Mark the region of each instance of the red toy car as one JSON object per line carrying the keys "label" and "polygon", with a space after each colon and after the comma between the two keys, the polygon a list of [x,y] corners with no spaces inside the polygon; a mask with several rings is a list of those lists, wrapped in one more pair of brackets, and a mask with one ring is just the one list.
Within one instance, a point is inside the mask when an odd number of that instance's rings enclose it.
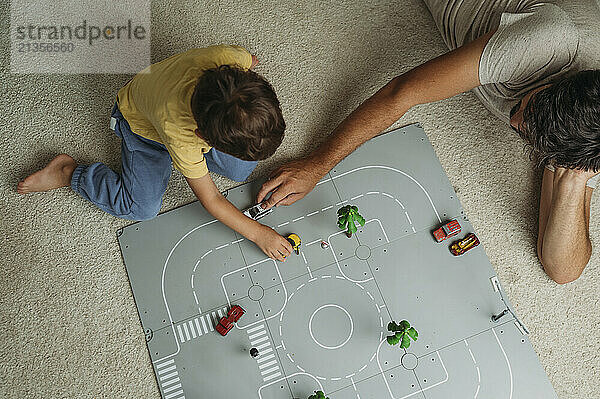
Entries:
{"label": "red toy car", "polygon": [[233,305],[229,310],[227,316],[222,317],[219,321],[218,325],[216,326],[216,330],[223,336],[227,335],[227,334],[233,327],[235,322],[236,322],[242,317],[245,312],[243,308],[238,305]]}
{"label": "red toy car", "polygon": [[461,230],[461,227],[457,220],[452,220],[439,228],[433,232],[433,234],[437,242],[440,242],[448,238],[458,234]]}
{"label": "red toy car", "polygon": [[450,246],[450,250],[452,254],[456,256],[461,255],[473,248],[479,245],[480,243],[478,239],[474,233],[470,233],[461,240],[457,241]]}

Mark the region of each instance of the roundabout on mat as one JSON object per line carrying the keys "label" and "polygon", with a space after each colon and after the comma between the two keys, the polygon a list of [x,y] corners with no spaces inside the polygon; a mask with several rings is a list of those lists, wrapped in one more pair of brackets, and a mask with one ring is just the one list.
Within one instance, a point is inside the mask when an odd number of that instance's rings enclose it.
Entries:
{"label": "roundabout on mat", "polygon": [[372,362],[384,330],[381,310],[369,288],[339,276],[326,275],[313,278],[290,291],[287,305],[279,318],[279,336],[284,357],[288,359],[296,371],[307,372],[317,377],[334,380],[351,377],[364,370]]}

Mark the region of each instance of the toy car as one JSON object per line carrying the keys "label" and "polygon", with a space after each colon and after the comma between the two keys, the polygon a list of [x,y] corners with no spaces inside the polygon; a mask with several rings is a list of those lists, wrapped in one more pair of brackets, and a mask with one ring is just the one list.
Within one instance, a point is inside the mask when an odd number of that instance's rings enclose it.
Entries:
{"label": "toy car", "polygon": [[298,256],[299,253],[299,248],[301,244],[301,240],[299,236],[297,234],[291,233],[293,234],[290,234],[286,237],[287,241],[291,244],[294,251]]}
{"label": "toy car", "polygon": [[262,208],[261,204],[257,204],[243,211],[242,213],[248,217],[254,220],[258,220],[263,217],[269,214],[273,211],[273,208],[265,209]]}
{"label": "toy car", "polygon": [[461,230],[461,227],[457,220],[452,220],[439,228],[433,232],[433,234],[437,242],[440,242],[448,238],[458,234]]}
{"label": "toy car", "polygon": [[453,255],[458,256],[463,254],[473,248],[479,245],[480,243],[478,239],[474,233],[470,233],[461,240],[457,241],[450,246],[450,250]]}
{"label": "toy car", "polygon": [[233,305],[229,310],[227,316],[222,317],[216,327],[216,330],[223,336],[227,335],[227,334],[233,327],[235,322],[236,322],[243,316],[245,312],[243,308],[238,305]]}

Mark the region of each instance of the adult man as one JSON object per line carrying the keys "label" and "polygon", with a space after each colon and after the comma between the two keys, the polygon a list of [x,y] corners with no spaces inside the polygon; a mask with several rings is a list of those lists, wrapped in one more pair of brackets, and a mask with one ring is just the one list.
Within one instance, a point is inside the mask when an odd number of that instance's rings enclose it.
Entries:
{"label": "adult man", "polygon": [[530,146],[542,164],[546,165],[543,177],[539,217],[538,256],[547,274],[558,283],[566,283],[579,278],[591,255],[591,245],[588,232],[590,200],[600,169],[600,51],[598,47],[600,27],[600,10],[595,0],[550,3],[516,0],[425,0],[446,43],[452,51],[425,63],[395,78],[362,104],[337,127],[327,140],[306,158],[283,165],[262,188],[257,197],[259,202],[272,190],[272,194],[265,206],[288,205],[305,196],[330,169],[360,145],[391,125],[413,106],[443,99],[472,89],[488,109],[503,121],[508,122]]}

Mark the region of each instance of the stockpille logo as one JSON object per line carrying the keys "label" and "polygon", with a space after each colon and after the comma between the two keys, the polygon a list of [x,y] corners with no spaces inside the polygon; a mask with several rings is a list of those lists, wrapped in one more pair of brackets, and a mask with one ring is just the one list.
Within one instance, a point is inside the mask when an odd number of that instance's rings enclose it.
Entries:
{"label": "stockpille logo", "polygon": [[146,28],[142,25],[134,25],[131,19],[128,20],[126,25],[113,25],[107,24],[102,27],[94,25],[88,25],[87,20],[84,19],[81,24],[74,27],[69,25],[38,25],[32,24],[16,26],[15,30],[16,32],[15,36],[17,40],[46,41],[62,41],[87,40],[90,46],[96,41],[101,40],[142,40],[146,39]]}

